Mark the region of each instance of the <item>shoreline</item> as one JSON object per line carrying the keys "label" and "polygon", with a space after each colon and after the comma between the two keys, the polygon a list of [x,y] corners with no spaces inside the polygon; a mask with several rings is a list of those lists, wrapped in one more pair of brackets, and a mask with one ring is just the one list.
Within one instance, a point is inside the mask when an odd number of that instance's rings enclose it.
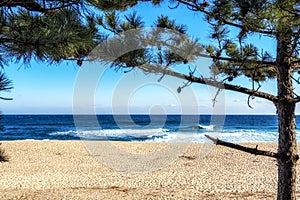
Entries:
{"label": "shoreline", "polygon": [[[88,199],[164,199],[169,198],[180,199],[184,198],[197,199],[230,199],[234,198],[243,199],[272,199],[276,198],[277,180],[277,174],[276,159],[251,155],[246,153],[220,146],[215,146],[206,158],[201,157],[199,152],[204,146],[200,143],[192,143],[187,145],[186,151],[178,155],[168,163],[162,163],[161,167],[151,171],[144,170],[137,173],[129,170],[120,171],[99,160],[96,156],[91,155],[91,148],[86,146],[81,140],[19,140],[15,141],[0,141],[2,150],[4,149],[9,158],[9,162],[0,163],[0,199]],[[139,156],[138,158],[150,158],[150,155],[158,154],[150,163],[158,163],[166,161],[166,154],[160,154],[172,144],[168,143],[143,142],[110,142],[113,146],[120,150],[121,154]],[[258,144],[258,148],[263,150],[276,151],[278,143],[242,143],[253,148]],[[120,160],[110,148],[105,153],[113,162],[126,164],[125,160]],[[299,178],[297,178],[297,196],[300,197],[300,189]],[[105,142],[96,142],[99,146],[103,147]]]}
{"label": "shoreline", "polygon": [[[0,140],[0,143],[15,142],[37,141],[38,142],[57,141],[64,141],[68,142],[73,141],[83,141],[81,142],[88,141],[107,142],[127,143],[168,143],[177,143],[196,144],[200,144],[210,143],[208,142],[180,142],[174,141],[176,142],[164,141],[150,141],[152,140],[146,141],[140,141],[114,140],[105,140],[89,139],[91,140],[85,139],[19,139],[15,140]],[[244,144],[248,145],[255,144],[277,144],[277,142],[269,141],[245,141],[241,142],[234,142],[232,143],[240,144]],[[300,141],[298,143],[300,146]],[[208,139],[207,141],[209,141]]]}

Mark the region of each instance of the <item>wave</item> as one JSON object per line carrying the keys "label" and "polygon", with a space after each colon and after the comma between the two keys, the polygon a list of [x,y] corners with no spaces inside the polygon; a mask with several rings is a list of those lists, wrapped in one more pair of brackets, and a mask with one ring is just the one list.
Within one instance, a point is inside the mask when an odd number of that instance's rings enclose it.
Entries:
{"label": "wave", "polygon": [[158,128],[156,129],[112,129],[90,130],[85,130],[79,131],[81,130],[73,131],[74,130],[58,132],[51,133],[48,135],[55,136],[66,136],[66,135],[83,139],[94,140],[111,140],[126,141],[130,141],[149,140],[160,137],[164,137],[167,133],[167,129]]}
{"label": "wave", "polygon": [[63,137],[71,137],[80,139],[91,140],[100,140],[123,141],[142,141],[165,142],[192,142],[199,143],[210,142],[205,136],[206,134],[219,139],[230,142],[277,142],[277,132],[268,132],[252,130],[224,130],[220,132],[216,131],[212,131],[213,126],[204,127],[208,129],[201,128],[199,127],[200,130],[210,130],[208,131],[182,131],[181,129],[175,130],[171,130],[163,128],[145,129],[113,129],[91,130],[72,130],[68,131],[56,132],[49,134],[50,135],[58,138]]}
{"label": "wave", "polygon": [[242,142],[276,142],[277,140],[277,133],[273,132],[260,132],[252,130],[236,130],[234,131],[230,131],[214,132],[214,131],[203,133],[189,133],[179,132],[175,134],[169,134],[164,137],[160,138],[155,138],[154,141],[157,142],[184,142],[203,143],[212,142],[207,138],[205,136],[205,134],[207,134],[211,136],[211,137],[218,138],[225,141],[237,143]]}
{"label": "wave", "polygon": [[183,127],[177,129],[159,128],[155,128],[145,129],[141,128],[133,129],[107,129],[93,130],[95,129],[87,130],[76,130],[58,131],[48,134],[53,137],[69,137],[81,139],[110,140],[130,141],[139,140],[153,140],[157,138],[167,138],[181,133],[189,135],[196,133],[203,133],[208,131],[212,131],[215,127],[212,125],[206,126],[200,125],[195,126],[191,126]]}
{"label": "wave", "polygon": [[205,126],[200,124],[197,126],[195,126],[195,128],[202,129],[209,131],[213,131],[215,127],[215,125],[209,125]]}
{"label": "wave", "polygon": [[215,125],[205,125],[197,124],[199,125],[191,126],[183,126],[175,130],[172,131],[179,132],[189,132],[193,133],[198,132],[207,132],[214,131],[215,129]]}
{"label": "wave", "polygon": [[220,139],[221,139],[232,142],[277,142],[278,138],[278,133],[276,132],[271,132],[252,130],[234,130],[229,132],[223,131],[224,132],[220,135]]}

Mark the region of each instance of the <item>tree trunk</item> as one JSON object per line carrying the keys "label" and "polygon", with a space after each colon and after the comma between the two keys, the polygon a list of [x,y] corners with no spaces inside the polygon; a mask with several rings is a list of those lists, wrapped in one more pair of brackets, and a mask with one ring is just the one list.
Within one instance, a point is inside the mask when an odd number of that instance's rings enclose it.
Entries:
{"label": "tree trunk", "polygon": [[278,113],[279,133],[278,148],[278,152],[281,156],[278,160],[278,191],[277,200],[289,200],[296,199],[295,195],[296,187],[296,173],[297,151],[295,127],[295,116],[294,114],[295,104],[286,104],[278,103],[277,108],[278,106]]}
{"label": "tree trunk", "polygon": [[279,41],[277,45],[277,68],[278,74],[277,78],[278,80],[277,84],[278,88],[278,101],[276,104],[278,115],[278,129],[279,133],[278,144],[278,153],[280,156],[278,159],[278,189],[277,200],[292,200],[296,199],[295,193],[296,191],[296,165],[298,158],[297,151],[297,147],[295,127],[295,103],[293,100],[294,95],[293,90],[292,74],[293,70],[289,57],[289,51],[290,43],[286,41]]}

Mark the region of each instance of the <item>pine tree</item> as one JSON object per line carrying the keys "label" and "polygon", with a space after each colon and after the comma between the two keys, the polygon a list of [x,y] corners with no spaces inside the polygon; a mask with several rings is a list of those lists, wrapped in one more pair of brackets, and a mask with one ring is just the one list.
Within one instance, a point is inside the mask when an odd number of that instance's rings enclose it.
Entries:
{"label": "pine tree", "polygon": [[[152,45],[158,47],[152,52],[146,45],[144,50],[133,51],[120,56],[117,60],[111,61],[112,65],[118,68],[128,68],[133,69],[138,68],[148,73],[159,73],[184,79],[190,83],[208,84],[217,87],[223,85],[224,89],[238,92],[249,95],[248,101],[253,97],[259,97],[273,102],[277,110],[278,118],[278,152],[269,152],[246,148],[225,143],[217,139],[212,138],[216,143],[228,146],[259,155],[264,155],[276,158],[278,163],[278,189],[277,200],[296,199],[296,164],[298,159],[295,126],[295,105],[300,102],[300,98],[294,90],[293,84],[300,82],[295,76],[299,73],[299,59],[300,15],[300,2],[295,0],[280,0],[272,1],[268,0],[254,1],[234,0],[230,1],[222,0],[205,1],[199,0],[172,0],[170,8],[176,9],[180,4],[188,7],[187,11],[203,13],[207,22],[212,28],[211,38],[216,41],[211,45],[201,44],[201,41],[184,39],[177,43],[173,37],[173,46],[180,46],[190,53],[184,56],[176,54],[176,49],[167,49],[158,45],[167,44],[159,41]],[[117,0],[108,2],[111,4],[99,4],[102,9],[109,11],[98,23],[108,30],[117,33],[135,28],[142,28],[143,24],[137,16],[126,17],[123,22],[113,10],[123,10],[135,5],[139,2],[152,2],[155,6],[163,1],[125,1]],[[211,58],[213,62],[211,66],[213,77],[204,77],[197,75],[192,71],[186,74],[172,70],[172,66],[181,63],[186,64],[198,57]],[[258,49],[257,44],[249,42],[246,38],[255,35],[272,38],[277,44],[274,57],[270,52]],[[158,28],[167,28],[182,33],[186,33],[185,26],[177,24],[165,16],[159,16],[154,26]],[[268,79],[277,79],[277,95],[261,91],[261,84]],[[233,80],[241,76],[249,78],[252,82],[252,89],[233,84]],[[100,52],[101,59],[109,62],[115,48],[114,44],[110,43],[112,51]],[[126,48],[125,44],[120,36],[120,45]],[[179,87],[179,93],[183,87]]]}
{"label": "pine tree", "polygon": [[[2,97],[2,93],[12,90],[12,82],[8,79],[3,70],[5,66],[12,62],[22,62],[28,64],[33,59],[40,62],[58,63],[64,60],[75,60],[80,67],[85,56],[102,40],[102,36],[98,32],[93,14],[90,9],[96,1],[70,0],[2,0],[0,3],[0,92],[0,100],[11,100],[11,98]],[[0,149],[0,161],[7,161],[7,157],[2,149]],[[0,130],[4,127],[0,125]]]}
{"label": "pine tree", "polygon": [[[33,59],[40,62],[58,63],[64,60],[76,60],[78,65],[81,65],[84,58],[102,39],[102,37],[97,30],[95,20],[91,11],[92,4],[89,1],[73,0],[69,1],[59,0],[25,0],[21,1],[17,0],[5,0],[0,2],[0,67],[2,68],[11,62],[19,62],[28,63]],[[0,73],[4,76],[3,72]]]}

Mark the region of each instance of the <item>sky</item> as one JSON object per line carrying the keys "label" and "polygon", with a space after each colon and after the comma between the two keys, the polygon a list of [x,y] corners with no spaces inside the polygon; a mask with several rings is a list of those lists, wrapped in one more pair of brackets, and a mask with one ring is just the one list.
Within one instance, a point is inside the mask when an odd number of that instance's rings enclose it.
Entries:
{"label": "sky", "polygon": [[[263,99],[257,98],[249,100],[253,109],[249,108],[247,102],[248,96],[233,92],[223,91],[218,96],[216,105],[214,107],[212,101],[217,91],[215,89],[204,85],[194,84],[189,87],[184,88],[181,93],[177,93],[177,87],[184,85],[183,80],[170,77],[164,77],[161,82],[156,81],[162,76],[158,75],[146,75],[136,69],[129,73],[125,73],[121,70],[117,72],[110,68],[105,67],[102,63],[85,63],[80,67],[75,63],[69,61],[51,65],[45,63],[32,61],[30,66],[26,66],[21,63],[11,63],[3,69],[7,75],[13,82],[14,89],[9,93],[3,93],[2,96],[14,98],[12,101],[0,101],[0,110],[5,114],[75,114],[73,113],[124,114],[132,113],[141,114],[166,114],[164,113],[177,114],[277,114],[273,104]],[[176,9],[169,9],[167,4],[155,8],[149,4],[141,4],[127,12],[135,11],[141,15],[147,26],[151,26],[156,17],[162,14],[167,15],[172,19],[176,19],[177,23],[181,24],[186,24],[188,28],[188,34],[193,38],[198,38],[204,42],[210,42],[209,35],[209,27],[203,20],[203,16],[188,10],[182,6]],[[276,45],[274,41],[263,37],[251,37],[248,41],[258,44],[266,50],[272,51]],[[197,68],[201,75],[209,75],[208,65],[212,62],[208,59],[200,59],[190,65]],[[263,83],[260,90],[276,94],[276,84],[274,80],[270,80]],[[247,87],[251,87],[251,82],[244,78],[239,78],[231,83]],[[296,112],[299,113],[298,107]]]}

